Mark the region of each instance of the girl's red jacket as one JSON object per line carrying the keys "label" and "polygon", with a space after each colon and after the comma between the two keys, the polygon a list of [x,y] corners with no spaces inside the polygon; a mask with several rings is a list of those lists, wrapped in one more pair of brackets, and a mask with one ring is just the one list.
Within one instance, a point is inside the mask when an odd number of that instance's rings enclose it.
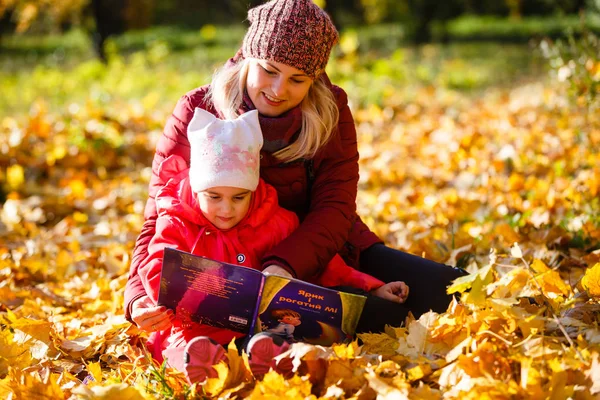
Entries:
{"label": "girl's red jacket", "polygon": [[[164,248],[169,247],[203,256],[217,260],[261,270],[264,254],[291,234],[299,225],[297,215],[280,207],[275,189],[261,179],[256,191],[253,193],[248,213],[235,227],[224,231],[216,228],[204,217],[190,187],[186,162],[180,156],[171,156],[162,163],[159,169],[159,176],[168,179],[167,184],[158,191],[156,198],[158,217],[156,221],[156,232],[148,246],[148,255],[139,267],[139,273],[147,294],[156,302],[160,285],[160,274]],[[323,271],[313,282],[322,286],[350,286],[370,291],[383,285],[382,281],[347,266],[339,255],[335,255],[332,261],[327,264]],[[197,336],[208,336],[222,344],[228,344],[232,338],[240,335],[230,331],[203,325],[199,325],[191,329],[184,329],[175,325],[171,335],[188,339]]]}

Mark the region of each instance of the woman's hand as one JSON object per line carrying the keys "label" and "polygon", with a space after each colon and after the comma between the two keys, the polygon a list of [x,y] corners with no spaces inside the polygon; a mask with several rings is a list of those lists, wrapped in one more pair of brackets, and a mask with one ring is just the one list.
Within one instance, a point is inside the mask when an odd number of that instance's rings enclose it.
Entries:
{"label": "woman's hand", "polygon": [[277,265],[270,265],[263,270],[263,273],[268,275],[271,274],[277,275],[285,277],[293,278],[293,276],[284,268]]}
{"label": "woman's hand", "polygon": [[173,311],[163,306],[156,306],[150,298],[146,295],[134,301],[132,307],[131,318],[141,330],[151,332],[168,329],[172,324],[174,317]]}
{"label": "woman's hand", "polygon": [[374,295],[378,297],[398,303],[404,303],[408,297],[409,291],[409,287],[404,282],[400,281],[394,281],[386,284],[370,292]]}

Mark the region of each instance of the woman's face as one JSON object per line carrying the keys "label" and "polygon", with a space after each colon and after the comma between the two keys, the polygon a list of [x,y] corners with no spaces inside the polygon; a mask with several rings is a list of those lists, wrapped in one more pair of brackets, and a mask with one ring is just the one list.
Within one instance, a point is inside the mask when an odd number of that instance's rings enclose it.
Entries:
{"label": "woman's face", "polygon": [[276,117],[293,108],[300,104],[307,94],[313,80],[303,72],[295,68],[278,62],[255,59],[249,59],[249,64],[246,82],[246,89],[253,103],[260,114],[271,117]]}

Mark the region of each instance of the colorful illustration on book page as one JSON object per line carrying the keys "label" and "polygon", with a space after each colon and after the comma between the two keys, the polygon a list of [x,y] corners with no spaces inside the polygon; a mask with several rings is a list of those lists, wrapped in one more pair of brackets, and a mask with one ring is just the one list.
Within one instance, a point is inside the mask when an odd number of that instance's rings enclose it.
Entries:
{"label": "colorful illustration on book page", "polygon": [[322,345],[329,345],[346,341],[352,338],[365,301],[365,297],[336,291],[298,281],[271,275],[266,278],[263,290],[263,295],[259,310],[259,320],[257,324],[257,331],[267,331],[278,335],[290,342],[298,341]]}
{"label": "colorful illustration on book page", "polygon": [[198,323],[249,334],[252,325],[257,295],[261,284],[262,276],[259,272],[248,268],[222,263],[209,259],[170,249],[165,249],[161,279],[161,289],[158,303],[174,310],[176,316],[184,326]]}

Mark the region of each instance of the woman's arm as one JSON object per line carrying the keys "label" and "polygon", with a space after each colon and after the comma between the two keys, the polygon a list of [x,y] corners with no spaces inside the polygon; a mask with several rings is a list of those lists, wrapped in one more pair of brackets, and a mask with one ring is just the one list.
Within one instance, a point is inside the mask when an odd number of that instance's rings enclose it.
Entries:
{"label": "woman's arm", "polygon": [[340,111],[339,121],[337,131],[331,141],[322,148],[315,158],[315,177],[310,195],[310,207],[309,212],[298,228],[288,237],[266,254],[263,265],[268,266],[273,264],[291,268],[299,279],[309,280],[319,274],[336,253],[340,251],[347,240],[356,216],[356,199],[358,180],[358,156],[356,131],[351,113],[347,103],[347,96],[341,88],[333,87]]}

